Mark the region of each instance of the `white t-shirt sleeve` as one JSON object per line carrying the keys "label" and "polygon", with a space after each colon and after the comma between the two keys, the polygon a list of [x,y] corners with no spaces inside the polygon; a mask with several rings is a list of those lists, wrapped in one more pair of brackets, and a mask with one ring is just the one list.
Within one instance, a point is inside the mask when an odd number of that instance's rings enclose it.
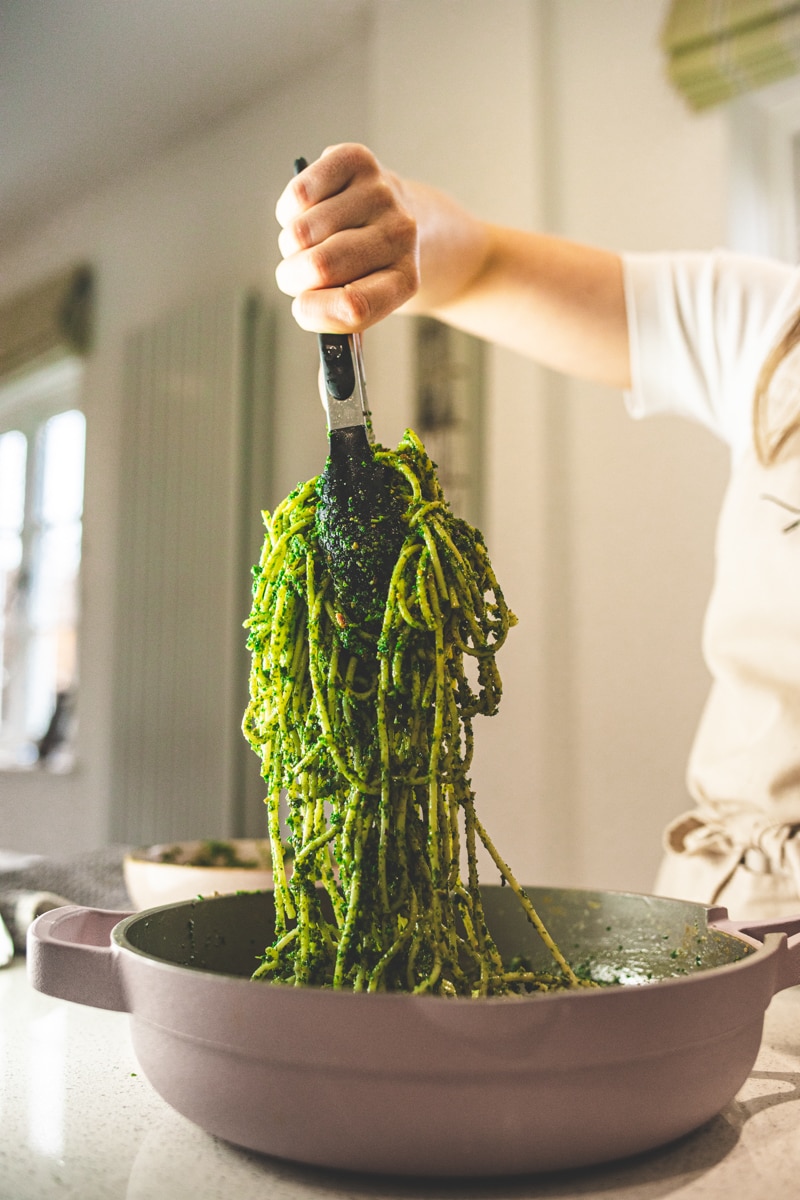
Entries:
{"label": "white t-shirt sleeve", "polygon": [[751,441],[751,416],[755,384],[765,357],[800,304],[800,271],[786,264],[724,251],[709,253],[627,254],[623,259],[630,342],[632,385],[625,398],[630,413],[636,417],[669,412],[698,421],[727,443],[738,456]]}

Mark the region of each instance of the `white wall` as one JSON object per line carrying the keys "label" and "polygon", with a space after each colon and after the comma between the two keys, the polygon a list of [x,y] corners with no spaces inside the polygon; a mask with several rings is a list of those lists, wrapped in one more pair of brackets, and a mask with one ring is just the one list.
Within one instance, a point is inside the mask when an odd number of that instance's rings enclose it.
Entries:
{"label": "white wall", "polygon": [[[124,549],[124,498],[117,493],[121,352],[125,331],[195,293],[231,283],[260,284],[279,314],[276,496],[319,469],[324,451],[323,425],[315,394],[314,355],[271,282],[276,253],[273,205],[297,154],[314,155],[329,141],[366,139],[391,166],[446,187],[486,217],[519,225],[550,226],[572,236],[621,247],[705,246],[724,240],[727,166],[724,117],[691,118],[663,80],[657,39],[663,0],[394,0],[376,5],[372,26],[344,57],[80,206],[55,216],[34,240],[0,250],[0,298],[61,265],[83,257],[97,265],[100,327],[89,371],[82,744],[84,766],[76,777],[53,780],[0,777],[0,843],[32,850],[75,849],[104,841],[111,780],[108,757],[112,649],[114,576]],[[698,650],[700,622],[709,580],[712,528],[724,472],[723,456],[702,432],[667,421],[637,426],[625,417],[618,397],[563,383],[512,354],[491,353],[487,402],[490,503],[485,532],[501,582],[520,620],[501,661],[506,693],[499,717],[480,723],[474,780],[485,822],[523,880],[647,889],[652,883],[663,821],[683,807],[683,764],[707,683]],[[395,441],[409,416],[408,327],[397,318],[367,337],[368,382],[379,436]]]}
{"label": "white wall", "polygon": [[[616,397],[576,384],[565,387],[563,442],[567,449],[563,506],[568,515],[568,613],[564,639],[569,641],[572,789],[576,802],[577,877],[591,885],[650,888],[660,854],[660,832],[665,822],[687,806],[683,770],[708,683],[700,652],[702,617],[712,576],[714,524],[728,465],[724,451],[705,431],[673,418],[631,422]],[[657,39],[665,4],[633,0],[604,0],[599,4],[557,0],[551,6],[555,47],[553,107],[557,229],[569,236],[630,250],[706,248],[724,243],[727,230],[727,118],[724,112],[695,117],[665,83]]]}

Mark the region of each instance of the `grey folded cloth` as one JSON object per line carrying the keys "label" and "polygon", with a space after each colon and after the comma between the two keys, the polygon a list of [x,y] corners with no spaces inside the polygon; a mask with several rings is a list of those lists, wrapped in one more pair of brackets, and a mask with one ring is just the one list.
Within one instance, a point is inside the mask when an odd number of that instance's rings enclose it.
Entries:
{"label": "grey folded cloth", "polygon": [[24,953],[28,925],[42,912],[66,904],[125,911],[134,910],[124,883],[122,862],[129,846],[113,845],[63,858],[55,858],[0,851],[0,920],[5,926],[17,952]]}

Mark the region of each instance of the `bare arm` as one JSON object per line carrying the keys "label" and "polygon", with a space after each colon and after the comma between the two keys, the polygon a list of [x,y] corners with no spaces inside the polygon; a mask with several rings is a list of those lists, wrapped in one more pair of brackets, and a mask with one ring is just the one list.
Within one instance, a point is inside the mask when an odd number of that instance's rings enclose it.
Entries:
{"label": "bare arm", "polygon": [[294,297],[293,312],[302,327],[315,331],[351,331],[364,329],[397,309],[425,312],[565,373],[619,387],[630,384],[628,337],[620,256],[550,236],[501,227],[478,220],[441,192],[387,173],[363,146],[334,147],[289,184],[276,208],[282,231],[278,242],[285,257],[276,274],[280,288]]}

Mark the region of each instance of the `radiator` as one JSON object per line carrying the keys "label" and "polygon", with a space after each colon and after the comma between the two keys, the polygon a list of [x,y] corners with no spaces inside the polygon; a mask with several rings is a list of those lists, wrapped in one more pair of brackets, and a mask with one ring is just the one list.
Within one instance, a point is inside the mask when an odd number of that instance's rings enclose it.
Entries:
{"label": "radiator", "polygon": [[144,844],[187,838],[262,834],[258,761],[245,742],[239,728],[247,697],[248,659],[242,625],[250,608],[250,567],[258,558],[262,534],[259,510],[269,489],[271,324],[258,297],[236,293],[200,300],[128,336],[124,356],[124,403],[115,660],[110,837],[119,843]]}

